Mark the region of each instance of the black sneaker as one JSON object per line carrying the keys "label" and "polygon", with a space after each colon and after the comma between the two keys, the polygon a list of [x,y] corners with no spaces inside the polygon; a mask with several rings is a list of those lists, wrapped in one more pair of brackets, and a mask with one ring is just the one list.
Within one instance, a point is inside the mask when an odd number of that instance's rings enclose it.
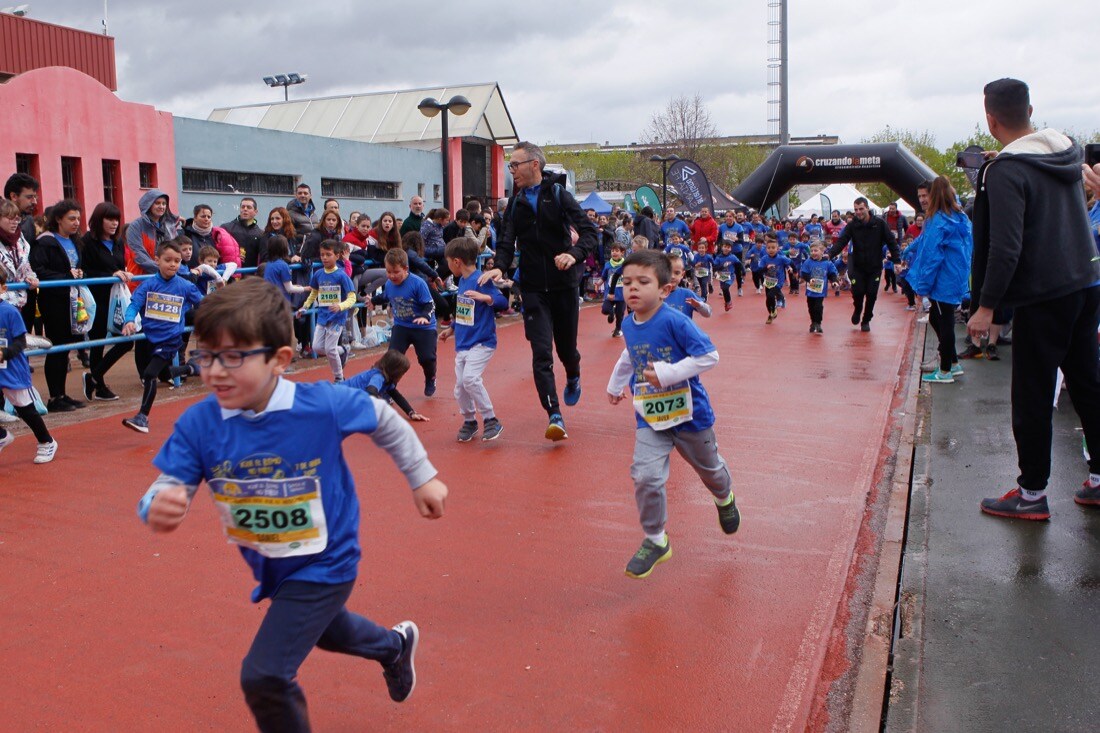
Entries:
{"label": "black sneaker", "polygon": [[471,441],[478,431],[479,426],[476,420],[469,420],[464,421],[457,434],[457,441],[465,443]]}
{"label": "black sneaker", "polygon": [[87,406],[87,403],[73,398],[65,394],[60,397],[60,398],[74,407],[74,408],[81,409]]}
{"label": "black sneaker", "polygon": [[96,388],[94,392],[94,399],[100,401],[114,401],[119,399],[119,396],[111,390],[104,384],[101,383]]}
{"label": "black sneaker", "polygon": [[986,347],[985,354],[985,358],[990,361],[995,361],[1000,360],[996,344],[991,343]]}
{"label": "black sneaker", "polygon": [[852,315],[851,320],[852,325],[859,325],[861,317],[861,308],[855,308]]}
{"label": "black sneaker", "polygon": [[90,401],[94,398],[94,394],[99,384],[90,372],[86,372],[82,376],[83,391],[86,399]]}
{"label": "black sneaker", "polygon": [[427,380],[425,385],[424,392],[425,397],[432,397],[436,392],[436,381],[433,377],[433,379]]}
{"label": "black sneaker", "polygon": [[740,514],[735,501],[731,493],[731,502],[726,506],[717,505],[718,516],[720,525],[724,533],[728,535],[734,533],[738,530],[740,522]]}
{"label": "black sneaker", "polygon": [[614,329],[611,335],[614,339],[615,338],[621,337],[622,334],[620,329]]}
{"label": "black sneaker", "polygon": [[958,354],[958,359],[973,359],[984,358],[985,354],[982,349],[970,343],[962,353]]}
{"label": "black sneaker", "polygon": [[482,441],[492,441],[499,437],[503,430],[503,427],[497,418],[489,418],[484,421],[482,437]]}
{"label": "black sneaker", "polygon": [[49,413],[71,412],[76,410],[77,408],[61,397],[57,397],[49,400],[47,404],[47,409]]}
{"label": "black sneaker", "polygon": [[626,575],[633,578],[640,579],[647,577],[652,571],[655,566],[671,557],[671,544],[666,536],[666,543],[664,547],[659,546],[647,538],[644,539],[639,549],[629,561],[625,571]]}
{"label": "black sneaker", "polygon": [[402,638],[402,649],[397,658],[391,663],[383,666],[383,675],[386,682],[391,699],[396,702],[403,702],[409,697],[415,688],[416,678],[414,662],[415,654],[419,639],[418,627],[411,621],[404,621],[392,627]]}
{"label": "black sneaker", "polygon": [[1086,478],[1082,488],[1075,493],[1074,500],[1077,504],[1085,506],[1100,506],[1100,486],[1095,487],[1091,487],[1088,480]]}
{"label": "black sneaker", "polygon": [[1028,501],[1024,499],[1019,488],[1015,488],[999,498],[987,498],[982,500],[980,507],[983,512],[994,516],[1032,520],[1038,521],[1049,520],[1050,514],[1048,503],[1045,494],[1038,501]]}
{"label": "black sneaker", "polygon": [[870,332],[871,328],[869,323],[865,322],[861,324],[861,332]]}

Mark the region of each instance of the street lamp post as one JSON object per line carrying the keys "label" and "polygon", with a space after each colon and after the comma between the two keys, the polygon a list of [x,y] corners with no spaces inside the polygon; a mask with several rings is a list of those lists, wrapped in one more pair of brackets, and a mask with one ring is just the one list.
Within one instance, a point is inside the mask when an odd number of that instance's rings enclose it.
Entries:
{"label": "street lamp post", "polygon": [[657,162],[661,164],[662,170],[662,213],[667,207],[667,166],[671,163],[681,159],[677,154],[671,154],[665,157],[654,154],[649,159],[650,162]]}
{"label": "street lamp post", "polygon": [[441,143],[443,175],[443,190],[444,206],[448,208],[451,204],[450,197],[450,162],[448,132],[448,111],[460,116],[466,114],[472,106],[468,99],[460,95],[455,95],[444,104],[431,97],[425,98],[418,105],[418,109],[425,117],[432,118],[442,112],[441,130]]}
{"label": "street lamp post", "polygon": [[286,74],[281,74],[263,77],[263,81],[269,86],[273,88],[282,86],[284,90],[284,101],[288,101],[288,87],[291,85],[296,85],[304,83],[308,78],[307,74],[291,73]]}

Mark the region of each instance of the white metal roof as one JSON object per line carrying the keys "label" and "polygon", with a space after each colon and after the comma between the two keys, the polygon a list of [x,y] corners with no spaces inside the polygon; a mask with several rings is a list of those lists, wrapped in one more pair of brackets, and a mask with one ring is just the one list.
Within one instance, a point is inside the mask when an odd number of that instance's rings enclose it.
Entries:
{"label": "white metal roof", "polygon": [[212,111],[207,120],[268,129],[375,143],[433,143],[437,150],[441,135],[442,115],[426,118],[416,107],[423,98],[432,97],[443,102],[456,95],[466,96],[472,107],[464,116],[449,113],[448,132],[451,137],[475,137],[506,145],[517,143],[519,139],[498,85],[494,83],[381,92],[221,108]]}

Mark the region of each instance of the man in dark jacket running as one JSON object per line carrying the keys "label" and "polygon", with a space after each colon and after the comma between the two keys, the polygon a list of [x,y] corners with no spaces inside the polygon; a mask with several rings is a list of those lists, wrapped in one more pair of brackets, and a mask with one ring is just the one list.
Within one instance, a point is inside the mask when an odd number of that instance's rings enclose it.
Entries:
{"label": "man in dark jacket running", "polygon": [[1000,79],[984,88],[986,117],[990,133],[1005,147],[979,170],[973,219],[975,247],[972,268],[972,293],[977,306],[966,327],[974,343],[989,333],[995,307],[1014,307],[1011,396],[1012,425],[1020,471],[1016,487],[999,498],[982,499],[981,511],[996,516],[1036,520],[1049,520],[1050,512],[1045,492],[1051,469],[1052,417],[1058,368],[1062,370],[1072,403],[1081,421],[1090,454],[1089,476],[1074,496],[1077,504],[1100,507],[1100,377],[1097,332],[1100,321],[1100,267],[1081,188],[1083,152],[1077,143],[1054,129],[1034,130],[1030,120],[1032,111],[1027,84],[1014,79]]}
{"label": "man in dark jacket running", "polygon": [[[520,142],[514,148],[508,166],[513,175],[514,189],[512,198],[503,214],[504,231],[498,242],[496,268],[482,273],[479,283],[497,279],[511,267],[517,247],[520,255],[517,280],[522,297],[525,334],[531,344],[534,380],[540,401],[550,418],[544,437],[556,441],[568,438],[559,406],[553,368],[553,348],[564,366],[567,380],[563,396],[566,405],[575,405],[580,397],[580,356],[577,346],[579,309],[578,292],[580,266],[597,246],[597,229],[564,186],[565,177],[544,171],[545,157],[541,149],[532,143]],[[574,244],[571,229],[576,231],[577,238]]]}
{"label": "man in dark jacket running", "polygon": [[888,246],[892,262],[900,265],[900,256],[895,237],[885,220],[870,213],[868,201],[863,196],[854,200],[855,219],[844,228],[837,241],[830,249],[828,255],[830,259],[834,258],[851,243],[853,248],[848,264],[848,273],[850,278],[854,309],[851,321],[853,325],[861,325],[862,332],[869,332],[883,267],[882,262],[883,247]]}

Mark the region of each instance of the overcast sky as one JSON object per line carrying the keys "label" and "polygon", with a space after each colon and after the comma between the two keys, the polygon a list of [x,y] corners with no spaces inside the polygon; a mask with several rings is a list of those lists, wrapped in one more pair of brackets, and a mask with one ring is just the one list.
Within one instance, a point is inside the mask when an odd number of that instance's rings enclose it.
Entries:
{"label": "overcast sky", "polygon": [[[310,75],[307,84],[290,89],[292,98],[491,81],[498,81],[520,137],[542,143],[637,142],[651,115],[675,95],[701,93],[721,134],[767,133],[768,0],[492,2],[399,3],[344,0],[258,2],[109,0],[108,29],[116,39],[119,97],[203,120],[216,107],[280,100],[283,90],[265,87],[262,76],[293,71]],[[1048,6],[992,0],[875,3],[858,0],[797,0],[790,2],[790,128],[793,135],[835,134],[853,143],[888,126],[933,132],[941,148],[966,137],[983,118],[980,89],[991,79],[1012,75],[1030,83],[1036,123],[1085,132],[1100,129],[1100,49],[1097,5],[1083,0],[1068,0]],[[32,1],[30,17],[100,33],[103,10],[98,0]]]}

